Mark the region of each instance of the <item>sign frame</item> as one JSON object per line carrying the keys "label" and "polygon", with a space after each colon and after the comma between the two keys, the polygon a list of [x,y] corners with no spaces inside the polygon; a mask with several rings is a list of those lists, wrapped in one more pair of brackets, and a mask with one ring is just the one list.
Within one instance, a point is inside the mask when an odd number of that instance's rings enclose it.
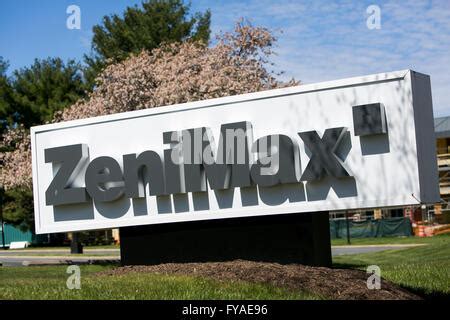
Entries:
{"label": "sign frame", "polygon": [[[436,152],[430,81],[428,76],[409,70],[398,71],[297,86],[200,101],[102,116],[32,127],[31,132],[33,187],[36,233],[40,234],[45,233],[103,229],[158,223],[164,223],[265,215],[350,209],[411,205],[419,205],[423,203],[434,203],[439,201],[439,197]],[[415,128],[407,128],[409,137],[413,145],[409,146],[417,159],[416,167],[417,171],[412,176],[417,177],[417,186],[410,195],[405,195],[397,199],[370,199],[352,202],[352,205],[338,203],[325,206],[322,202],[308,202],[308,209],[293,206],[278,205],[234,208],[218,212],[211,212],[207,210],[192,212],[175,212],[171,214],[156,214],[159,218],[153,221],[143,216],[124,219],[119,218],[98,220],[93,219],[87,223],[83,220],[76,220],[69,223],[56,221],[50,226],[42,216],[50,212],[42,212],[44,197],[42,190],[40,172],[46,164],[41,163],[43,151],[38,141],[42,135],[51,132],[102,124],[115,123],[121,121],[198,110],[224,106],[233,107],[243,103],[247,103],[300,95],[317,95],[329,91],[380,85],[387,83],[393,83],[398,84],[399,91],[404,90],[400,94],[406,97],[405,105],[410,104],[412,108],[412,112],[409,124]],[[369,103],[379,102],[380,97],[373,97],[372,101],[363,101]],[[388,121],[388,127],[397,125]],[[353,132],[353,127],[348,129]]]}

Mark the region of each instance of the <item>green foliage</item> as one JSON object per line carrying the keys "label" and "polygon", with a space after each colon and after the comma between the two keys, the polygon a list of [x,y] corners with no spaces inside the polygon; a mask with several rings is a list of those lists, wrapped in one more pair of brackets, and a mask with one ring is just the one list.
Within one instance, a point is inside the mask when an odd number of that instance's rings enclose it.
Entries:
{"label": "green foliage", "polygon": [[189,5],[184,5],[182,0],[150,0],[142,3],[142,8],[136,6],[127,8],[122,17],[117,15],[105,16],[101,24],[93,27],[92,54],[84,58],[89,67],[85,72],[86,79],[91,83],[100,70],[108,63],[118,62],[124,59],[131,53],[138,53],[144,49],[151,51],[164,42],[182,41],[192,39],[207,43],[210,36],[210,22],[211,14],[209,10],[203,13],[196,13],[189,17]]}
{"label": "green foliage", "polygon": [[78,233],[80,240],[81,243],[85,246],[96,246],[107,245],[111,245],[113,242],[112,236],[106,234],[108,233],[103,230],[99,230],[101,231],[88,231],[80,232]]}
{"label": "green foliage", "polygon": [[0,57],[0,133],[8,127],[17,124],[23,124],[26,128],[51,121],[55,112],[68,106],[85,96],[86,90],[93,87],[95,77],[107,64],[123,60],[131,53],[137,53],[144,49],[151,50],[157,47],[163,42],[182,41],[189,39],[208,42],[210,34],[210,10],[189,16],[189,5],[184,5],[181,0],[151,0],[142,3],[142,7],[128,7],[121,18],[117,15],[105,16],[101,24],[93,27],[92,54],[85,56],[86,67],[72,60],[65,63],[60,58],[51,58],[40,60],[36,59],[32,66],[15,71],[12,78],[8,78],[5,73],[9,64]]}
{"label": "green foliage", "polygon": [[[94,26],[92,43],[93,53],[89,56],[85,56],[86,67],[70,59],[66,64],[59,58],[36,59],[31,66],[14,71],[13,76],[9,78],[5,75],[9,64],[0,57],[0,134],[8,128],[21,124],[26,128],[53,120],[54,113],[71,105],[81,98],[85,97],[87,89],[92,89],[97,73],[109,63],[123,60],[131,53],[137,53],[144,49],[151,50],[159,46],[162,42],[183,41],[187,39],[208,42],[210,34],[210,11],[189,15],[189,5],[184,5],[182,0],[151,0],[142,3],[142,7],[128,7],[122,17],[115,15],[104,17],[100,25]],[[26,229],[33,229],[33,212],[31,191],[20,189],[7,191],[4,202],[5,208],[5,220]]]}
{"label": "green foliage", "polygon": [[439,224],[450,224],[450,212],[443,212],[440,214],[435,215],[435,221]]}
{"label": "green foliage", "polygon": [[42,60],[36,59],[33,65],[27,68],[23,68],[15,71],[12,84],[14,90],[15,118],[16,122],[23,124],[27,129],[31,126],[41,124],[52,120],[54,113],[72,104],[85,95],[86,88],[83,78],[81,65],[72,60],[65,63],[60,58],[50,58]]}
{"label": "green foliage", "polygon": [[70,290],[66,288],[67,275],[66,270],[67,266],[40,266],[26,268],[20,267],[0,267],[0,299],[124,299],[128,300],[139,299],[234,299],[238,300],[243,299],[319,299],[320,297],[308,293],[296,292],[263,284],[256,284],[244,282],[221,282],[204,278],[176,275],[169,275],[136,273],[108,276],[95,273],[112,267],[91,265],[92,266],[81,266],[81,290]]}
{"label": "green foliage", "polygon": [[34,218],[33,195],[31,190],[24,188],[14,188],[16,189],[7,190],[4,195],[3,204],[3,215],[5,222],[6,222],[18,227],[20,230],[25,231],[34,230]]}
{"label": "green foliage", "polygon": [[426,243],[426,245],[408,249],[396,250],[389,250],[380,252],[339,256],[333,257],[333,263],[338,267],[347,267],[356,268],[364,270],[370,265],[378,265],[381,270],[381,277],[417,293],[427,298],[446,298],[450,297],[450,234],[448,234],[422,239],[415,238],[417,243]]}
{"label": "green foliage", "polygon": [[14,118],[13,95],[13,91],[10,80],[5,73],[9,66],[8,62],[6,61],[0,56],[0,134],[9,126],[14,123]]}

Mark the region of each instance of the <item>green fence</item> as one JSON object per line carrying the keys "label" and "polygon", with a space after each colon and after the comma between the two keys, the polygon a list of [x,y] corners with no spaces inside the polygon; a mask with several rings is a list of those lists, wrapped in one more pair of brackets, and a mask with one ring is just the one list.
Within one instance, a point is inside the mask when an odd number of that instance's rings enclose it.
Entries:
{"label": "green fence", "polygon": [[[351,238],[377,237],[398,236],[411,236],[413,233],[410,219],[401,217],[399,218],[381,219],[377,220],[355,221],[349,220],[350,234]],[[8,246],[11,242],[18,241],[26,241],[33,244],[44,244],[50,241],[49,237],[46,235],[36,235],[30,231],[24,232],[11,225],[5,224],[5,242]],[[347,234],[347,229],[346,220],[330,220],[330,234],[332,239],[341,238],[346,238]],[[1,229],[0,225],[0,246],[2,246]]]}
{"label": "green fence", "polygon": [[[10,242],[22,241],[26,241],[32,244],[43,244],[48,242],[48,235],[36,235],[30,231],[24,232],[17,228],[13,226],[8,224],[4,224],[4,231],[5,245],[9,246]],[[2,228],[0,223],[0,247],[4,246],[3,245],[2,240]]]}
{"label": "green fence", "polygon": [[[13,226],[6,224],[4,224],[4,232],[5,244],[8,245],[12,242],[19,241],[26,241],[30,243],[31,243],[33,239],[33,235],[30,231],[26,232],[23,232],[17,228]],[[0,245],[3,246],[1,234],[1,231],[0,234]],[[0,228],[1,230],[1,225]]]}
{"label": "green fence", "polygon": [[[412,236],[413,232],[411,222],[409,218],[399,217],[401,218],[380,219],[376,220],[356,221],[349,220],[349,229],[351,238],[379,237],[400,236]],[[330,220],[330,234],[332,239],[341,238],[347,238],[347,223],[345,219],[343,220]]]}

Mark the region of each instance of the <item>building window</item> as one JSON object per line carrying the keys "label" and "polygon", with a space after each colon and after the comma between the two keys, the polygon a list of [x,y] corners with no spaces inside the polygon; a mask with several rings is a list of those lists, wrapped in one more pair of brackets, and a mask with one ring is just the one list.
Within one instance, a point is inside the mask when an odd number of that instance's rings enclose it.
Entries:
{"label": "building window", "polygon": [[390,217],[394,218],[395,217],[402,217],[404,216],[403,209],[399,208],[401,209],[393,209],[389,210],[390,212]]}

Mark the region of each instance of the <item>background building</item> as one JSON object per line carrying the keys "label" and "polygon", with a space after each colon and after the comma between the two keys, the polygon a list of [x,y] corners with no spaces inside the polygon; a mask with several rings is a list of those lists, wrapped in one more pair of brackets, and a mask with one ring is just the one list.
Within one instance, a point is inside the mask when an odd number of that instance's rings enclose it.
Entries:
{"label": "background building", "polygon": [[437,151],[439,174],[439,182],[441,199],[448,204],[450,197],[450,116],[435,119],[435,130],[437,142]]}
{"label": "background building", "polygon": [[[349,217],[352,237],[409,235],[412,233],[419,234],[419,227],[426,225],[434,231],[444,229],[450,224],[450,208],[449,204],[450,200],[450,116],[445,117],[435,118],[435,128],[439,177],[439,185],[441,202],[429,207],[414,206],[393,208],[378,208],[371,210],[366,210],[338,211],[330,213],[330,221],[332,236],[339,237],[346,233],[345,228],[346,213]],[[389,227],[384,227],[385,222],[381,223],[375,220],[388,220]],[[411,227],[405,226],[405,221],[409,223]]]}

